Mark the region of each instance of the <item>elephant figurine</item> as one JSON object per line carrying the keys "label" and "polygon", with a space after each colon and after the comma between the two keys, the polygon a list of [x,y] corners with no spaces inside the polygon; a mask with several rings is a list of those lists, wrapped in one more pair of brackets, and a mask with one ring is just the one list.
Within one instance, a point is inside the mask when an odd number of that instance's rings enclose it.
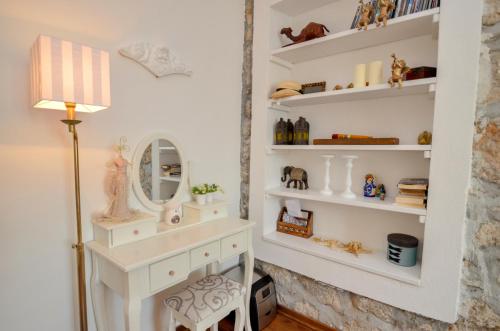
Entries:
{"label": "elephant figurine", "polygon": [[300,168],[296,168],[292,166],[286,166],[283,170],[283,176],[281,179],[282,182],[285,182],[287,180],[287,176],[289,176],[289,178],[286,187],[289,188],[292,181],[294,182],[294,186],[293,188],[297,189],[297,181],[299,184],[299,190],[305,189],[309,189],[308,182],[308,177],[307,173],[304,169]]}

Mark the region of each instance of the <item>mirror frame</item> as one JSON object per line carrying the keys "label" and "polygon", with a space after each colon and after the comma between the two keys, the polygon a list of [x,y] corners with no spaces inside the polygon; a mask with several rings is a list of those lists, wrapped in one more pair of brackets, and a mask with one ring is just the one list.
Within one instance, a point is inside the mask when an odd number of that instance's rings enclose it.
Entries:
{"label": "mirror frame", "polygon": [[[136,197],[147,209],[157,212],[162,212],[166,210],[174,208],[181,203],[182,198],[188,179],[188,163],[178,141],[173,137],[166,133],[156,133],[143,138],[137,145],[134,153],[132,167],[132,184]],[[153,141],[162,139],[168,141],[176,147],[180,160],[182,173],[178,188],[174,196],[164,204],[157,204],[150,200],[149,199],[144,192],[140,180],[140,165],[144,151]]]}

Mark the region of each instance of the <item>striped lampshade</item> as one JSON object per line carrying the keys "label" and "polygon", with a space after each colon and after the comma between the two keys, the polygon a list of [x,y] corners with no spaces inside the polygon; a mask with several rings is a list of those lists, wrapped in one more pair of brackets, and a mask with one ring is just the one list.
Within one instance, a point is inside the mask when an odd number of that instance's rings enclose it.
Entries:
{"label": "striped lampshade", "polygon": [[32,67],[31,71],[32,79],[32,101],[35,108],[66,110],[65,102],[76,103],[76,112],[94,112],[108,108],[110,104],[110,82],[109,53],[101,50],[47,36],[41,35],[37,39],[32,49]]}

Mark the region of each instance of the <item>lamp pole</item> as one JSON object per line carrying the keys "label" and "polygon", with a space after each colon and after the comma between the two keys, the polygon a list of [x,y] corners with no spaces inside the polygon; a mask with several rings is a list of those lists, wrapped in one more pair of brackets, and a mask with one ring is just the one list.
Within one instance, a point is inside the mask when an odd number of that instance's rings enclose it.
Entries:
{"label": "lamp pole", "polygon": [[72,133],[73,141],[73,150],[74,172],[75,190],[76,210],[77,232],[77,243],[72,245],[72,248],[76,250],[77,265],[78,283],[79,315],[80,331],[88,331],[87,318],[86,289],[85,272],[85,261],[84,246],[82,238],[81,206],[80,197],[79,159],[78,136],[76,127],[81,121],[75,119],[75,103],[67,102],[65,103],[67,110],[67,119],[61,121],[69,126],[68,127],[69,132]]}

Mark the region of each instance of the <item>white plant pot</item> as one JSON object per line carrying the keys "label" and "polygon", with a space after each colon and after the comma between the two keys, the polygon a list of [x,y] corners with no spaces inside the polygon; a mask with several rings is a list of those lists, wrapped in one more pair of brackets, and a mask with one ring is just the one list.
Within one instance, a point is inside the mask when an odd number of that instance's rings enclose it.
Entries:
{"label": "white plant pot", "polygon": [[209,193],[207,194],[206,195],[206,202],[208,203],[212,203],[214,199],[214,193]]}
{"label": "white plant pot", "polygon": [[207,196],[204,194],[198,194],[194,196],[196,201],[199,205],[205,205],[207,201]]}

